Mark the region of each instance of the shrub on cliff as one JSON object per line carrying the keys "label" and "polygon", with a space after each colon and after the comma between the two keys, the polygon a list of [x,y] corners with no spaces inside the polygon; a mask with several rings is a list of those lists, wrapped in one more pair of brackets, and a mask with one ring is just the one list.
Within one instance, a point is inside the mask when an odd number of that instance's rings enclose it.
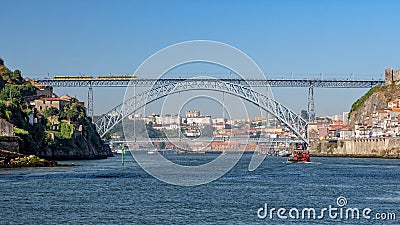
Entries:
{"label": "shrub on cliff", "polygon": [[13,129],[16,136],[24,137],[30,134],[29,133],[27,130],[26,130],[16,127],[13,128]]}
{"label": "shrub on cliff", "polygon": [[15,84],[23,84],[24,82],[23,77],[22,79],[21,71],[19,70],[11,71],[6,67],[4,65],[0,65],[0,75],[3,85],[4,83]]}
{"label": "shrub on cliff", "polygon": [[72,124],[62,123],[64,122],[60,123],[60,132],[62,137],[65,138],[72,138],[72,135],[74,131],[74,126]]}
{"label": "shrub on cliff", "polygon": [[0,118],[7,119],[5,120],[10,121],[11,119],[12,112],[11,112],[2,100],[0,100]]}
{"label": "shrub on cliff", "polygon": [[59,111],[56,107],[52,106],[51,107],[45,110],[44,111],[43,113],[46,118],[54,116],[58,116],[59,115]]}

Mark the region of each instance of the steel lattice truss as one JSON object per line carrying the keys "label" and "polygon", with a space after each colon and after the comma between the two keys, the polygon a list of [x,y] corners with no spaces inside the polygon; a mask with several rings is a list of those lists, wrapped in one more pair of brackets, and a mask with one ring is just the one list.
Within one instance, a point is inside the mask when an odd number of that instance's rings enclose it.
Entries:
{"label": "steel lattice truss", "polygon": [[192,139],[186,138],[174,138],[169,137],[165,138],[138,138],[134,140],[113,140],[112,143],[141,143],[162,142],[189,142],[187,141],[204,142],[208,143],[215,142],[226,142],[251,143],[302,143],[303,141],[298,139],[296,140],[289,138],[267,138],[269,137],[263,138],[196,138]]}
{"label": "steel lattice truss", "polygon": [[200,90],[210,90],[227,93],[236,96],[253,103],[275,116],[280,121],[286,125],[294,134],[306,143],[308,143],[308,135],[307,131],[308,127],[308,123],[298,115],[285,106],[271,98],[253,90],[251,87],[228,82],[222,80],[204,79],[180,79],[173,82],[169,82],[164,84],[156,85],[149,90],[128,99],[124,102],[111,110],[95,122],[96,127],[101,137],[102,137],[125,117],[132,114],[137,110],[154,101],[169,95],[185,91]]}
{"label": "steel lattice truss", "polygon": [[[268,86],[273,87],[308,87],[312,86],[316,88],[369,88],[378,85],[383,85],[385,80],[348,80],[326,79],[249,79],[240,79],[222,78],[221,81],[238,84],[243,86],[264,87]],[[90,79],[86,79],[39,79],[35,81],[41,84],[50,85],[54,87],[125,87],[129,86],[146,87],[157,85],[165,85],[171,83],[181,82],[187,80],[183,78],[157,79],[95,79],[97,78]],[[208,80],[204,78],[196,78],[191,80],[199,81]]]}

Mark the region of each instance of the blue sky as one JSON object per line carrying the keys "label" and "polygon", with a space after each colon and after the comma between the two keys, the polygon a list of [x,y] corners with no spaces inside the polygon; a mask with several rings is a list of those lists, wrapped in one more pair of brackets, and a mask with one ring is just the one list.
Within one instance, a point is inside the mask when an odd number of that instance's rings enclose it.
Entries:
{"label": "blue sky", "polygon": [[[23,0],[19,1],[1,0],[2,11],[0,15],[1,26],[0,45],[0,56],[11,69],[20,69],[25,76],[36,77],[51,75],[74,74],[121,74],[132,73],[147,57],[164,47],[182,41],[201,39],[220,41],[236,47],[248,54],[261,68],[267,74],[287,74],[294,73],[294,77],[305,77],[307,73],[317,75],[322,73],[327,77],[349,77],[352,72],[356,78],[381,78],[385,67],[400,68],[399,22],[400,18],[397,14],[400,5],[399,1],[347,1],[343,0],[327,1],[194,1],[65,1]],[[367,90],[316,89],[316,115],[326,115],[340,113],[348,110],[353,102]],[[272,90],[277,99],[297,112],[307,107],[307,89],[281,88]],[[116,104],[115,98],[123,98],[123,89],[95,89],[95,113],[103,113]],[[56,89],[60,94],[69,93],[82,99],[86,98],[86,90],[78,89]]]}

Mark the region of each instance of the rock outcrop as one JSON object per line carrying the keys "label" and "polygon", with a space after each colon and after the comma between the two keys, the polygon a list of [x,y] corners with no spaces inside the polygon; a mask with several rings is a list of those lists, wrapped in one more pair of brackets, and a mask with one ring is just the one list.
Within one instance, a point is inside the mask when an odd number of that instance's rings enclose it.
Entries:
{"label": "rock outcrop", "polygon": [[38,157],[34,155],[26,155],[18,153],[5,150],[0,150],[0,168],[8,168],[29,167],[50,167],[57,166],[57,162],[53,161],[49,161]]}
{"label": "rock outcrop", "polygon": [[72,148],[68,147],[50,148],[49,147],[41,149],[37,154],[41,157],[48,159],[57,160],[75,160],[98,159],[104,159],[108,157],[113,155],[108,145],[104,145],[101,147],[92,146],[94,145],[90,142],[82,143],[84,147],[83,148],[73,147]]}

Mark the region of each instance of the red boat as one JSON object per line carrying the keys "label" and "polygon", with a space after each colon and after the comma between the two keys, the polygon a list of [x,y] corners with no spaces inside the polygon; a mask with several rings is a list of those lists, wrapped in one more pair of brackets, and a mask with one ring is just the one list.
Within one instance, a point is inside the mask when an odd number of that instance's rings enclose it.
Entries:
{"label": "red boat", "polygon": [[295,150],[292,155],[289,156],[288,161],[289,162],[310,162],[310,155],[308,151],[309,150]]}

